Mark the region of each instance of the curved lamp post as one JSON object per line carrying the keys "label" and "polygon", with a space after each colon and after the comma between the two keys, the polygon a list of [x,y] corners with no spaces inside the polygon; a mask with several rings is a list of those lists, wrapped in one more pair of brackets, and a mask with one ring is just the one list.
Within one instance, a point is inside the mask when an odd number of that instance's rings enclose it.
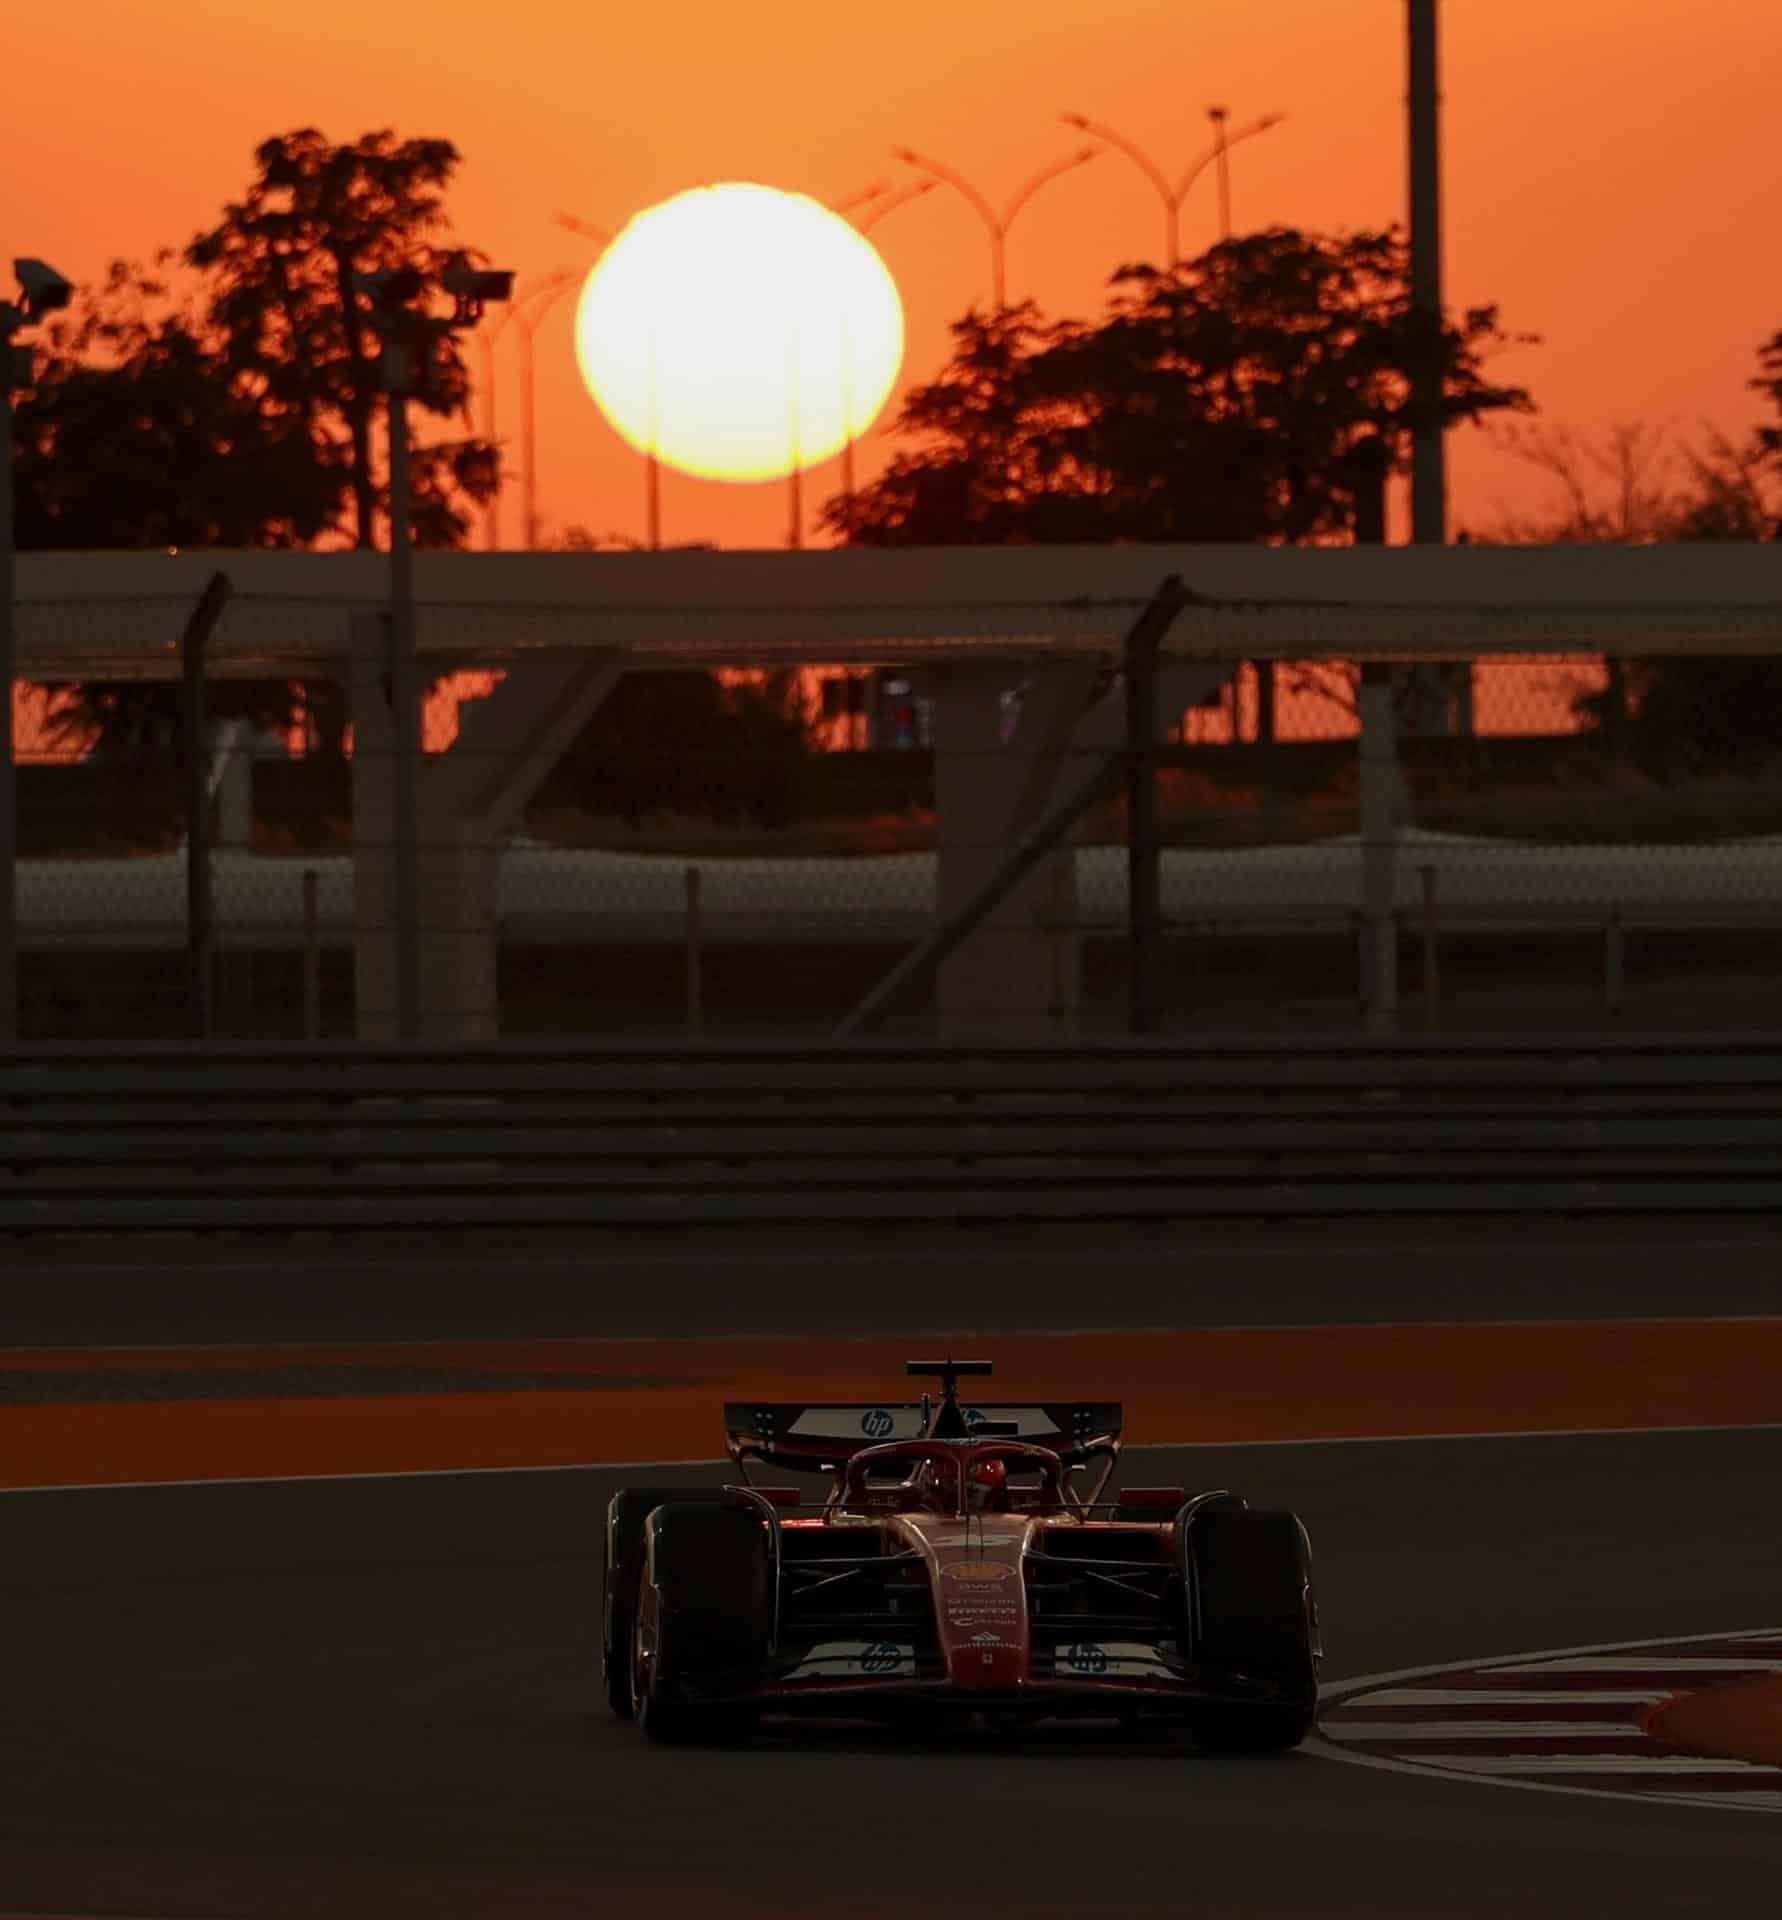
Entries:
{"label": "curved lamp post", "polygon": [[[660,461],[653,444],[644,454],[646,482],[646,533],[645,544],[648,550],[655,551],[661,547]],[[569,214],[561,212],[555,216],[558,225],[582,237],[596,241],[603,248],[611,243],[612,236],[603,229]]]}
{"label": "curved lamp post", "polygon": [[[935,178],[926,177],[905,184],[894,190],[881,188],[871,195],[858,196],[853,204],[865,208],[854,217],[853,224],[864,235],[895,211],[932,190],[938,183]],[[845,499],[851,502],[856,491],[854,456],[855,433],[852,411],[852,392],[849,384],[844,391],[844,423],[846,435],[841,451],[842,490]],[[837,203],[835,210],[844,211],[849,203]]]}
{"label": "curved lamp post", "polygon": [[893,192],[888,182],[879,181],[871,183],[854,193],[826,203],[831,211],[852,218],[857,226],[862,225],[861,219],[855,218],[857,210],[870,207]]}
{"label": "curved lamp post", "polygon": [[[885,182],[874,182],[856,192],[825,202],[829,210],[848,219],[863,235],[887,215],[931,188],[936,183],[927,179],[895,188]],[[849,350],[844,325],[842,391],[845,437],[841,453],[844,495],[851,498],[854,488],[852,457],[853,433]],[[788,545],[795,550],[802,546],[802,477],[793,446],[794,459],[788,475],[789,526]]]}
{"label": "curved lamp post", "polygon": [[1061,121],[1106,143],[1133,161],[1159,193],[1165,208],[1166,261],[1171,269],[1180,262],[1180,212],[1187,193],[1208,165],[1218,162],[1222,184],[1221,199],[1221,238],[1231,238],[1229,180],[1226,157],[1231,147],[1281,124],[1285,116],[1279,113],[1266,114],[1232,132],[1225,129],[1225,108],[1208,109],[1217,131],[1216,137],[1173,185],[1153,159],[1140,145],[1107,125],[1071,111],[1060,114]]}
{"label": "curved lamp post", "polygon": [[1038,171],[1017,190],[999,215],[979,190],[953,169],[911,148],[893,148],[894,156],[957,190],[982,218],[990,235],[993,296],[994,306],[999,313],[1006,309],[1006,239],[1013,221],[1039,189],[1058,176],[1096,158],[1102,149],[1090,145]]}
{"label": "curved lamp post", "polygon": [[[522,358],[522,412],[521,457],[524,538],[526,549],[535,549],[538,543],[535,331],[547,312],[562,296],[581,283],[583,275],[570,269],[559,269],[519,292],[494,325],[479,332],[484,374],[484,437],[493,445],[496,433],[495,344],[510,322],[519,329]],[[491,551],[499,547],[499,487],[485,509],[486,544]]]}

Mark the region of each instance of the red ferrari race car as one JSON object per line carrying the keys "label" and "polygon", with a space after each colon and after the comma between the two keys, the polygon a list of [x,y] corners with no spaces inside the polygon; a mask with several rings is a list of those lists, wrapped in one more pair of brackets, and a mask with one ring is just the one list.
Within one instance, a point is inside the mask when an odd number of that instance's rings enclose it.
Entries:
{"label": "red ferrari race car", "polygon": [[[1230,1492],[1135,1486],[1107,1496],[1121,1447],[1122,1411],[1118,1403],[961,1404],[958,1381],[991,1373],[989,1362],[910,1362],[911,1375],[938,1375],[941,1389],[909,1405],[730,1404],[724,1415],[740,1483],[726,1488],[630,1488],[614,1496],[607,1513],[603,1656],[608,1704],[657,1740],[733,1739],[768,1714],[823,1714],[892,1720],[981,1714],[996,1723],[1073,1716],[1182,1723],[1203,1748],[1256,1751],[1294,1747],[1312,1726],[1321,1648],[1306,1530],[1293,1512],[1254,1508]],[[751,1483],[750,1465],[828,1476],[827,1494],[807,1509],[797,1487]]]}

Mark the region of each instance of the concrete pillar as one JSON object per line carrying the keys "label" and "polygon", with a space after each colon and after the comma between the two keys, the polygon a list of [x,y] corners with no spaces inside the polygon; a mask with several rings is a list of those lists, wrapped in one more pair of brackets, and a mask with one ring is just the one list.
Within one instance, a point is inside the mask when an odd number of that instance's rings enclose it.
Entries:
{"label": "concrete pillar", "polygon": [[[947,663],[927,681],[935,698],[934,773],[937,825],[937,919],[943,922],[970,901],[1005,863],[1016,838],[1091,767],[1088,757],[1071,752],[1072,738],[1096,687],[1093,663],[1061,663],[1026,669],[1008,664]],[[936,984],[942,1037],[970,1041],[1039,1042],[1075,1033],[1080,997],[1079,938],[1073,930],[1043,923],[1076,920],[1075,850],[1068,846],[1038,863],[942,966]]]}
{"label": "concrete pillar", "polygon": [[[498,1037],[499,879],[502,851],[525,805],[623,670],[610,655],[592,653],[514,665],[487,698],[464,704],[453,748],[423,764],[417,790],[421,1028],[423,1039],[445,1045]],[[393,724],[382,623],[370,617],[356,630],[352,674],[355,987],[358,1037],[383,1041],[397,1037],[393,834]]]}

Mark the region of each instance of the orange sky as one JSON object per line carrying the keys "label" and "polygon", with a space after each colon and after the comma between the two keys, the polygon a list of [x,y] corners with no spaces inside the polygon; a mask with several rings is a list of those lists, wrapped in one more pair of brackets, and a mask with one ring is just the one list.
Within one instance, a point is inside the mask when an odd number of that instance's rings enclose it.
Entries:
{"label": "orange sky", "polygon": [[[1064,107],[1114,122],[1175,173],[1206,143],[1206,104],[1227,103],[1235,122],[1281,110],[1288,122],[1232,156],[1236,223],[1342,228],[1398,219],[1403,206],[1403,0],[1026,0],[905,0],[893,9],[850,9],[803,0],[677,0],[658,6],[567,0],[325,0],[276,9],[262,0],[87,0],[30,12],[0,110],[0,243],[88,277],[110,257],[182,242],[245,183],[257,139],[305,123],[346,139],[376,125],[453,138],[466,158],[452,206],[460,234],[527,278],[579,263],[577,242],[550,219],[562,207],[609,226],[682,187],[743,177],[832,198],[899,175],[890,145],[922,146],[974,178],[996,203],[1077,138],[1054,120]],[[1545,336],[1500,367],[1535,390],[1549,421],[1587,430],[1630,419],[1742,431],[1753,419],[1754,347],[1782,327],[1782,144],[1774,136],[1782,90],[1782,7],[1751,0],[1451,0],[1444,8],[1450,302],[1499,300],[1511,326]],[[1044,191],[1014,228],[1010,288],[1059,312],[1093,312],[1109,268],[1153,249],[1161,212],[1153,192],[1125,159],[1111,153]],[[636,535],[643,519],[639,465],[601,420],[576,380],[565,301],[540,331],[541,487],[546,517]],[[958,198],[940,189],[888,218],[875,235],[903,291],[910,328],[906,379],[938,367],[948,319],[988,290],[984,229]],[[769,546],[785,539],[784,486],[732,486],[666,477],[664,537]],[[1453,443],[1455,525],[1479,524],[1539,496],[1521,466],[1464,432]],[[1190,249],[1215,237],[1210,171],[1184,222]],[[517,421],[517,362],[511,330],[498,358],[503,418]],[[834,488],[834,468],[806,481],[810,502]],[[506,502],[507,539],[518,540],[518,487]],[[877,435],[862,454],[863,472],[884,454]]]}

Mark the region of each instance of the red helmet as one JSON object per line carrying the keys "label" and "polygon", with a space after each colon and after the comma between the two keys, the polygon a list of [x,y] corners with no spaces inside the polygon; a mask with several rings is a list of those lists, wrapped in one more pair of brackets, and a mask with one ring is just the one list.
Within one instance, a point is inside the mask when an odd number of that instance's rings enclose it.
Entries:
{"label": "red helmet", "polygon": [[971,1511],[1005,1511],[1008,1503],[1007,1465],[999,1457],[976,1458],[969,1464],[967,1476],[968,1506]]}

